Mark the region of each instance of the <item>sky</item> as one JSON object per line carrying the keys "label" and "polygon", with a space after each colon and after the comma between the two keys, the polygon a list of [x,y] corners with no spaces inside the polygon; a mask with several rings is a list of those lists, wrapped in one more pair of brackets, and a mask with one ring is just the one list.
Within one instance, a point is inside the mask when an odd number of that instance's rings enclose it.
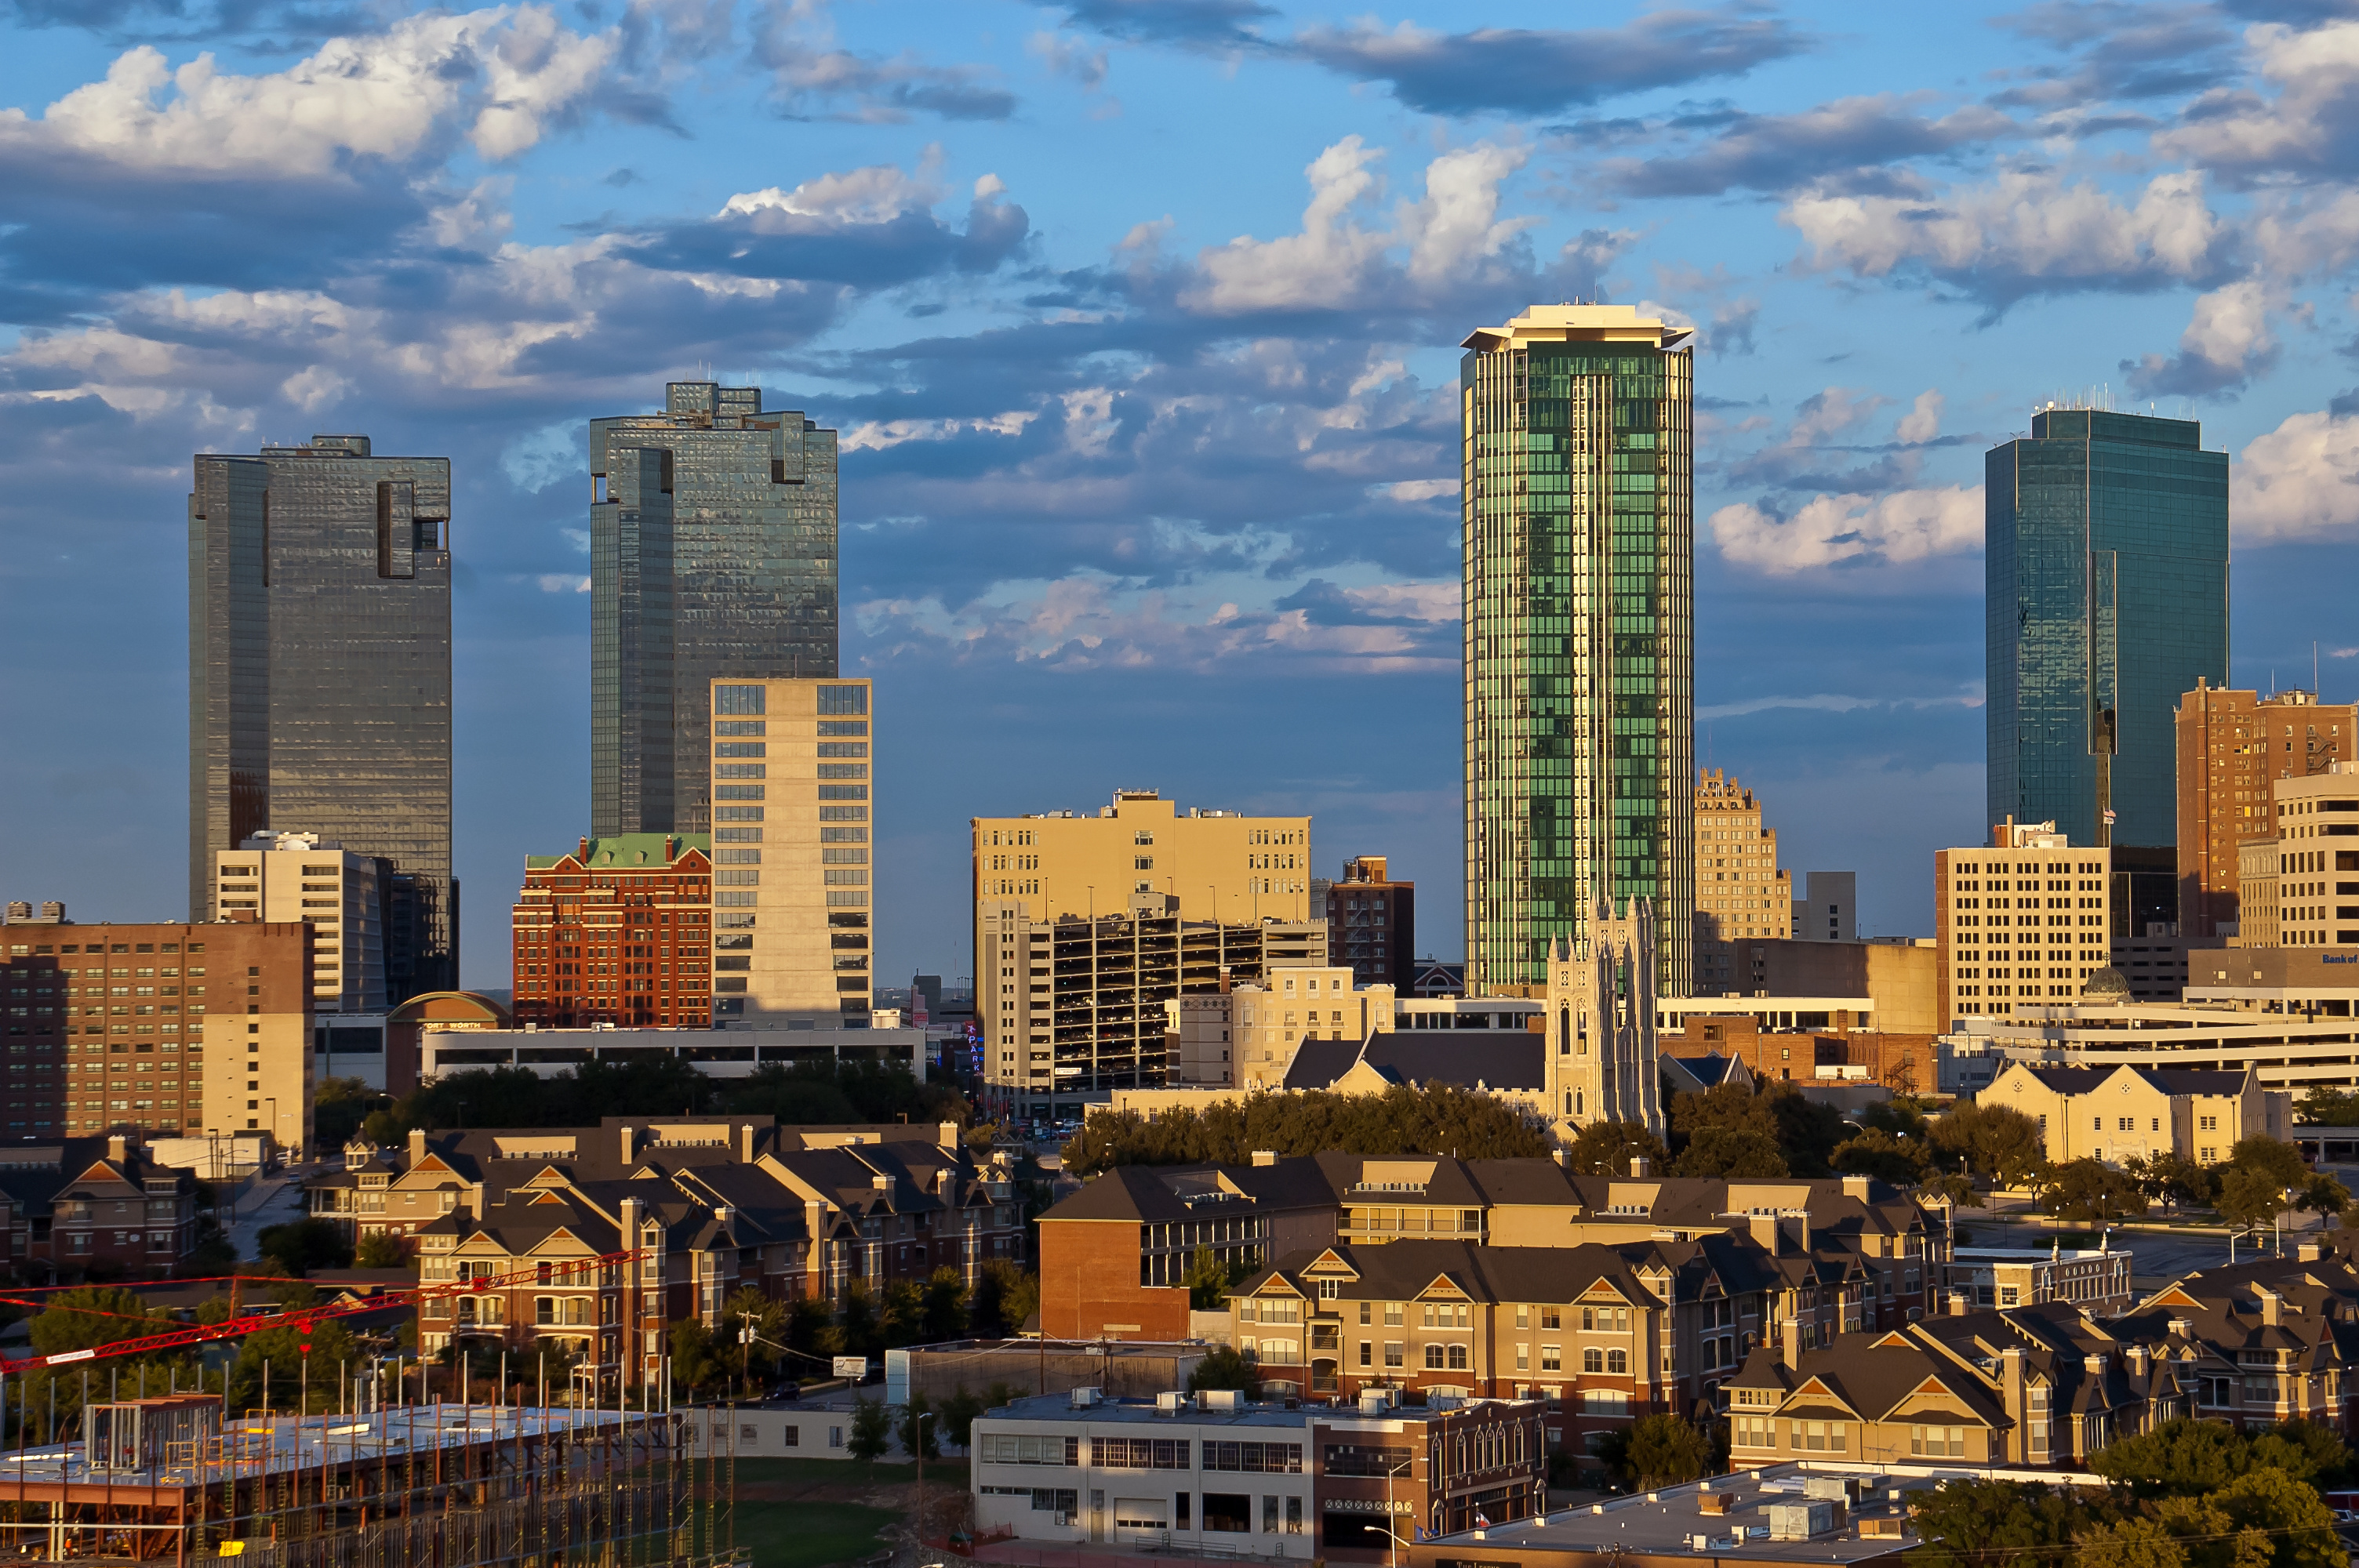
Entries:
{"label": "sky", "polygon": [[467,984],[503,988],[520,858],[571,844],[589,804],[585,419],[658,407],[666,380],[720,378],[842,432],[842,670],[877,681],[880,980],[968,971],[967,817],[1103,805],[1115,788],[1158,788],[1187,806],[1310,813],[1319,866],[1379,852],[1420,886],[1419,947],[1462,951],[1455,345],[1537,301],[1625,302],[1697,329],[1698,757],[1759,792],[1788,866],[1858,871],[1863,933],[1930,935],[1932,851],[1984,840],[1981,457],[2049,398],[2190,416],[2233,460],[2234,682],[2359,697],[2359,638],[2347,586],[2359,561],[2359,5],[2332,3],[1639,6],[1386,0],[1373,12],[1237,1],[573,0],[442,11],[363,0],[0,0],[0,897],[63,900],[81,920],[177,918],[186,889],[186,518],[191,454],[343,431],[453,464],[456,833]]}

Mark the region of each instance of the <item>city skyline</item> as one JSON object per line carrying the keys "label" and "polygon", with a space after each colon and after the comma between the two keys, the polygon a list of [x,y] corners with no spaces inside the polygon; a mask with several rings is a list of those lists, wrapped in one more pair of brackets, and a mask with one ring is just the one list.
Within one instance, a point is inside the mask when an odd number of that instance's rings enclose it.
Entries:
{"label": "city skyline", "polygon": [[[663,382],[719,379],[842,432],[842,665],[894,695],[891,824],[876,869],[898,909],[877,968],[958,973],[965,911],[925,905],[964,862],[966,817],[1099,801],[1133,785],[1236,809],[1312,814],[1318,873],[1370,852],[1421,885],[1426,946],[1446,957],[1459,919],[1452,348],[1472,327],[1568,298],[1641,305],[1699,330],[1696,764],[1737,771],[1770,807],[1790,862],[1857,868],[1866,931],[1929,928],[1931,849],[1983,834],[1979,459],[2052,397],[2198,416],[2235,486],[2235,687],[2308,683],[2314,639],[2329,699],[2352,697],[2354,645],[2329,586],[2353,562],[2351,319],[2331,211],[2351,177],[2329,154],[2345,21],[2194,8],[2172,29],[1984,8],[1865,29],[1829,10],[1597,15],[1579,32],[1537,5],[1342,25],[1306,7],[1107,26],[1038,7],[814,9],[758,33],[738,16],[697,32],[537,11],[345,19],[210,13],[179,20],[135,5],[13,22],[0,87],[27,184],[5,247],[6,600],[18,668],[2,787],[41,824],[0,861],[10,894],[124,919],[179,913],[178,770],[186,557],[174,537],[188,459],[346,428],[453,460],[456,851],[462,878],[512,890],[524,855],[571,844],[589,819],[587,420],[653,404]],[[337,112],[329,59],[419,87],[405,117]],[[498,975],[508,949],[496,919],[470,924],[466,973]],[[1553,64],[1527,77],[1481,68],[1503,37]]]}

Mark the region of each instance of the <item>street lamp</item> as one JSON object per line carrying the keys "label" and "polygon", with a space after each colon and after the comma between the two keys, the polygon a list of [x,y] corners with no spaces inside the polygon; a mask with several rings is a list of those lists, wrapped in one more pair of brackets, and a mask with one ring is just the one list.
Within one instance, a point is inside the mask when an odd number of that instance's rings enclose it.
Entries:
{"label": "street lamp", "polygon": [[914,1516],[919,1541],[921,1547],[924,1540],[923,1502],[923,1445],[925,1438],[924,1422],[934,1420],[937,1412],[929,1411],[919,1412],[912,1423],[911,1432],[916,1466],[916,1506]]}
{"label": "street lamp", "polygon": [[1388,1523],[1384,1525],[1363,1525],[1364,1532],[1385,1534],[1391,1544],[1388,1551],[1389,1561],[1394,1568],[1397,1568],[1397,1547],[1403,1543]]}

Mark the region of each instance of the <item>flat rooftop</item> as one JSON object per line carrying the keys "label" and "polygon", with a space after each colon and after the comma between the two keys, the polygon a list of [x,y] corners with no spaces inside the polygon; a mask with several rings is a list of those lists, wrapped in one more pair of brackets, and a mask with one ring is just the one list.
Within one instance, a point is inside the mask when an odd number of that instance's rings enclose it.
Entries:
{"label": "flat rooftop", "polygon": [[986,1411],[985,1420],[1055,1421],[1107,1424],[1173,1425],[1181,1424],[1303,1429],[1313,1411],[1307,1406],[1288,1410],[1280,1403],[1242,1403],[1234,1409],[1201,1408],[1192,1401],[1168,1414],[1152,1401],[1134,1399],[1103,1400],[1087,1406],[1074,1406],[1067,1394],[1028,1396]]}
{"label": "flat rooftop", "polygon": [[[1416,1545],[1416,1555],[1468,1552],[1686,1553],[1746,1561],[1849,1564],[1893,1554],[1922,1543],[1908,1523],[1907,1492],[1930,1489],[1948,1475],[1970,1476],[1972,1471],[1854,1476],[1862,1482],[1860,1503],[1850,1506],[1844,1527],[1804,1540],[1770,1540],[1768,1505],[1806,1502],[1804,1470],[1787,1464],[1486,1528],[1428,1539]],[[1898,1536],[1861,1536],[1860,1520],[1897,1518],[1903,1523]],[[1734,1495],[1727,1513],[1704,1514],[1699,1499],[1711,1492]],[[1840,1473],[1813,1470],[1808,1478],[1840,1479]],[[1697,1537],[1710,1537],[1709,1545],[1698,1547]]]}

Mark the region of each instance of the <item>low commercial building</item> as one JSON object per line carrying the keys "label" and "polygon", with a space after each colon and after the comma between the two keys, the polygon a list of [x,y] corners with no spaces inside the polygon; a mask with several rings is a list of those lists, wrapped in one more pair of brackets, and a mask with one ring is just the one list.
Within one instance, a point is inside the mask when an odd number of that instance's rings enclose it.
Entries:
{"label": "low commercial building", "polygon": [[2167,1155],[2207,1164],[2225,1160],[2239,1139],[2257,1134],[2283,1140],[2291,1130],[2291,1096],[2264,1087],[2256,1068],[2225,1071],[2172,1067],[2034,1065],[2010,1061],[1976,1101],[2018,1110],[2038,1121],[2051,1162],[2093,1157],[2114,1166]]}
{"label": "low commercial building", "polygon": [[[1681,1011],[1682,1033],[1661,1037],[1665,1055],[1712,1054],[1744,1061],[1756,1080],[1801,1083],[1857,1083],[1880,1085],[1899,1095],[1929,1092],[1938,1077],[1936,1036],[1864,1029],[1829,1030],[1823,1023],[1795,1029],[1764,1028],[1765,1021],[1785,1015],[1761,1012],[1703,1012]],[[1815,1010],[1794,1015],[1815,1022],[1827,1014]],[[1854,1016],[1838,1010],[1831,1015],[1840,1024]]]}
{"label": "low commercial building", "polygon": [[1021,1400],[976,1419],[971,1473],[977,1533],[1005,1531],[1026,1541],[1103,1544],[1175,1553],[1381,1563],[1413,1538],[1523,1519],[1545,1506],[1546,1454],[1536,1405],[1495,1400],[1403,1408],[1380,1396],[1342,1410],[1245,1400],[1233,1392],[1169,1393],[1153,1400],[1107,1400],[1083,1388],[1067,1395]]}
{"label": "low commercial building", "polygon": [[1689,1003],[1698,1010],[1715,1003],[1733,1011],[1819,1011],[1813,999],[1863,999],[1843,1004],[1856,1018],[1853,1027],[1874,1026],[1904,1033],[1936,1033],[1940,1013],[1938,954],[1933,942],[1900,937],[1828,941],[1780,937],[1735,943],[1736,966],[1731,984],[1708,989],[1700,984]]}
{"label": "low commercial building", "polygon": [[419,1032],[420,1077],[428,1082],[453,1071],[517,1066],[552,1078],[592,1061],[614,1065],[657,1059],[679,1060],[714,1078],[748,1077],[768,1064],[788,1065],[809,1061],[886,1063],[923,1081],[927,1034],[923,1029],[895,1027],[834,1028],[743,1027],[686,1031],[669,1028],[509,1028],[450,1027],[429,1022]]}
{"label": "low commercial building", "polygon": [[1953,1251],[1944,1268],[1945,1304],[1954,1316],[1973,1310],[2067,1303],[2093,1317],[2107,1318],[2125,1313],[2135,1303],[2130,1251],[2103,1249],[2071,1250],[1959,1247]]}
{"label": "low commercial building", "polygon": [[2289,1104],[2317,1084],[2340,1088],[2359,1083],[2359,1021],[2321,1011],[2275,1014],[2210,1000],[2197,1000],[2191,985],[2190,1000],[2178,1006],[2129,1002],[2119,990],[2071,1003],[2027,1008],[2007,1018],[1961,1018],[1942,1043],[1944,1092],[1970,1092],[1982,1065],[2011,1061],[2044,1066],[2103,1069],[2127,1066],[2242,1074],[2251,1068],[2265,1089],[2287,1094],[2286,1108],[2271,1113],[2266,1107],[2245,1125],[2250,1131],[2282,1128],[2290,1121]]}
{"label": "low commercial building", "polygon": [[2012,818],[1994,826],[1989,847],[1943,849],[1936,854],[1936,936],[1940,1000],[1935,1033],[1948,1033],[1955,1019],[2018,1017],[2030,1006],[2061,1004],[2080,996],[2086,979],[2110,964],[2112,862],[2108,849],[2072,846],[2052,823],[2017,824]]}

